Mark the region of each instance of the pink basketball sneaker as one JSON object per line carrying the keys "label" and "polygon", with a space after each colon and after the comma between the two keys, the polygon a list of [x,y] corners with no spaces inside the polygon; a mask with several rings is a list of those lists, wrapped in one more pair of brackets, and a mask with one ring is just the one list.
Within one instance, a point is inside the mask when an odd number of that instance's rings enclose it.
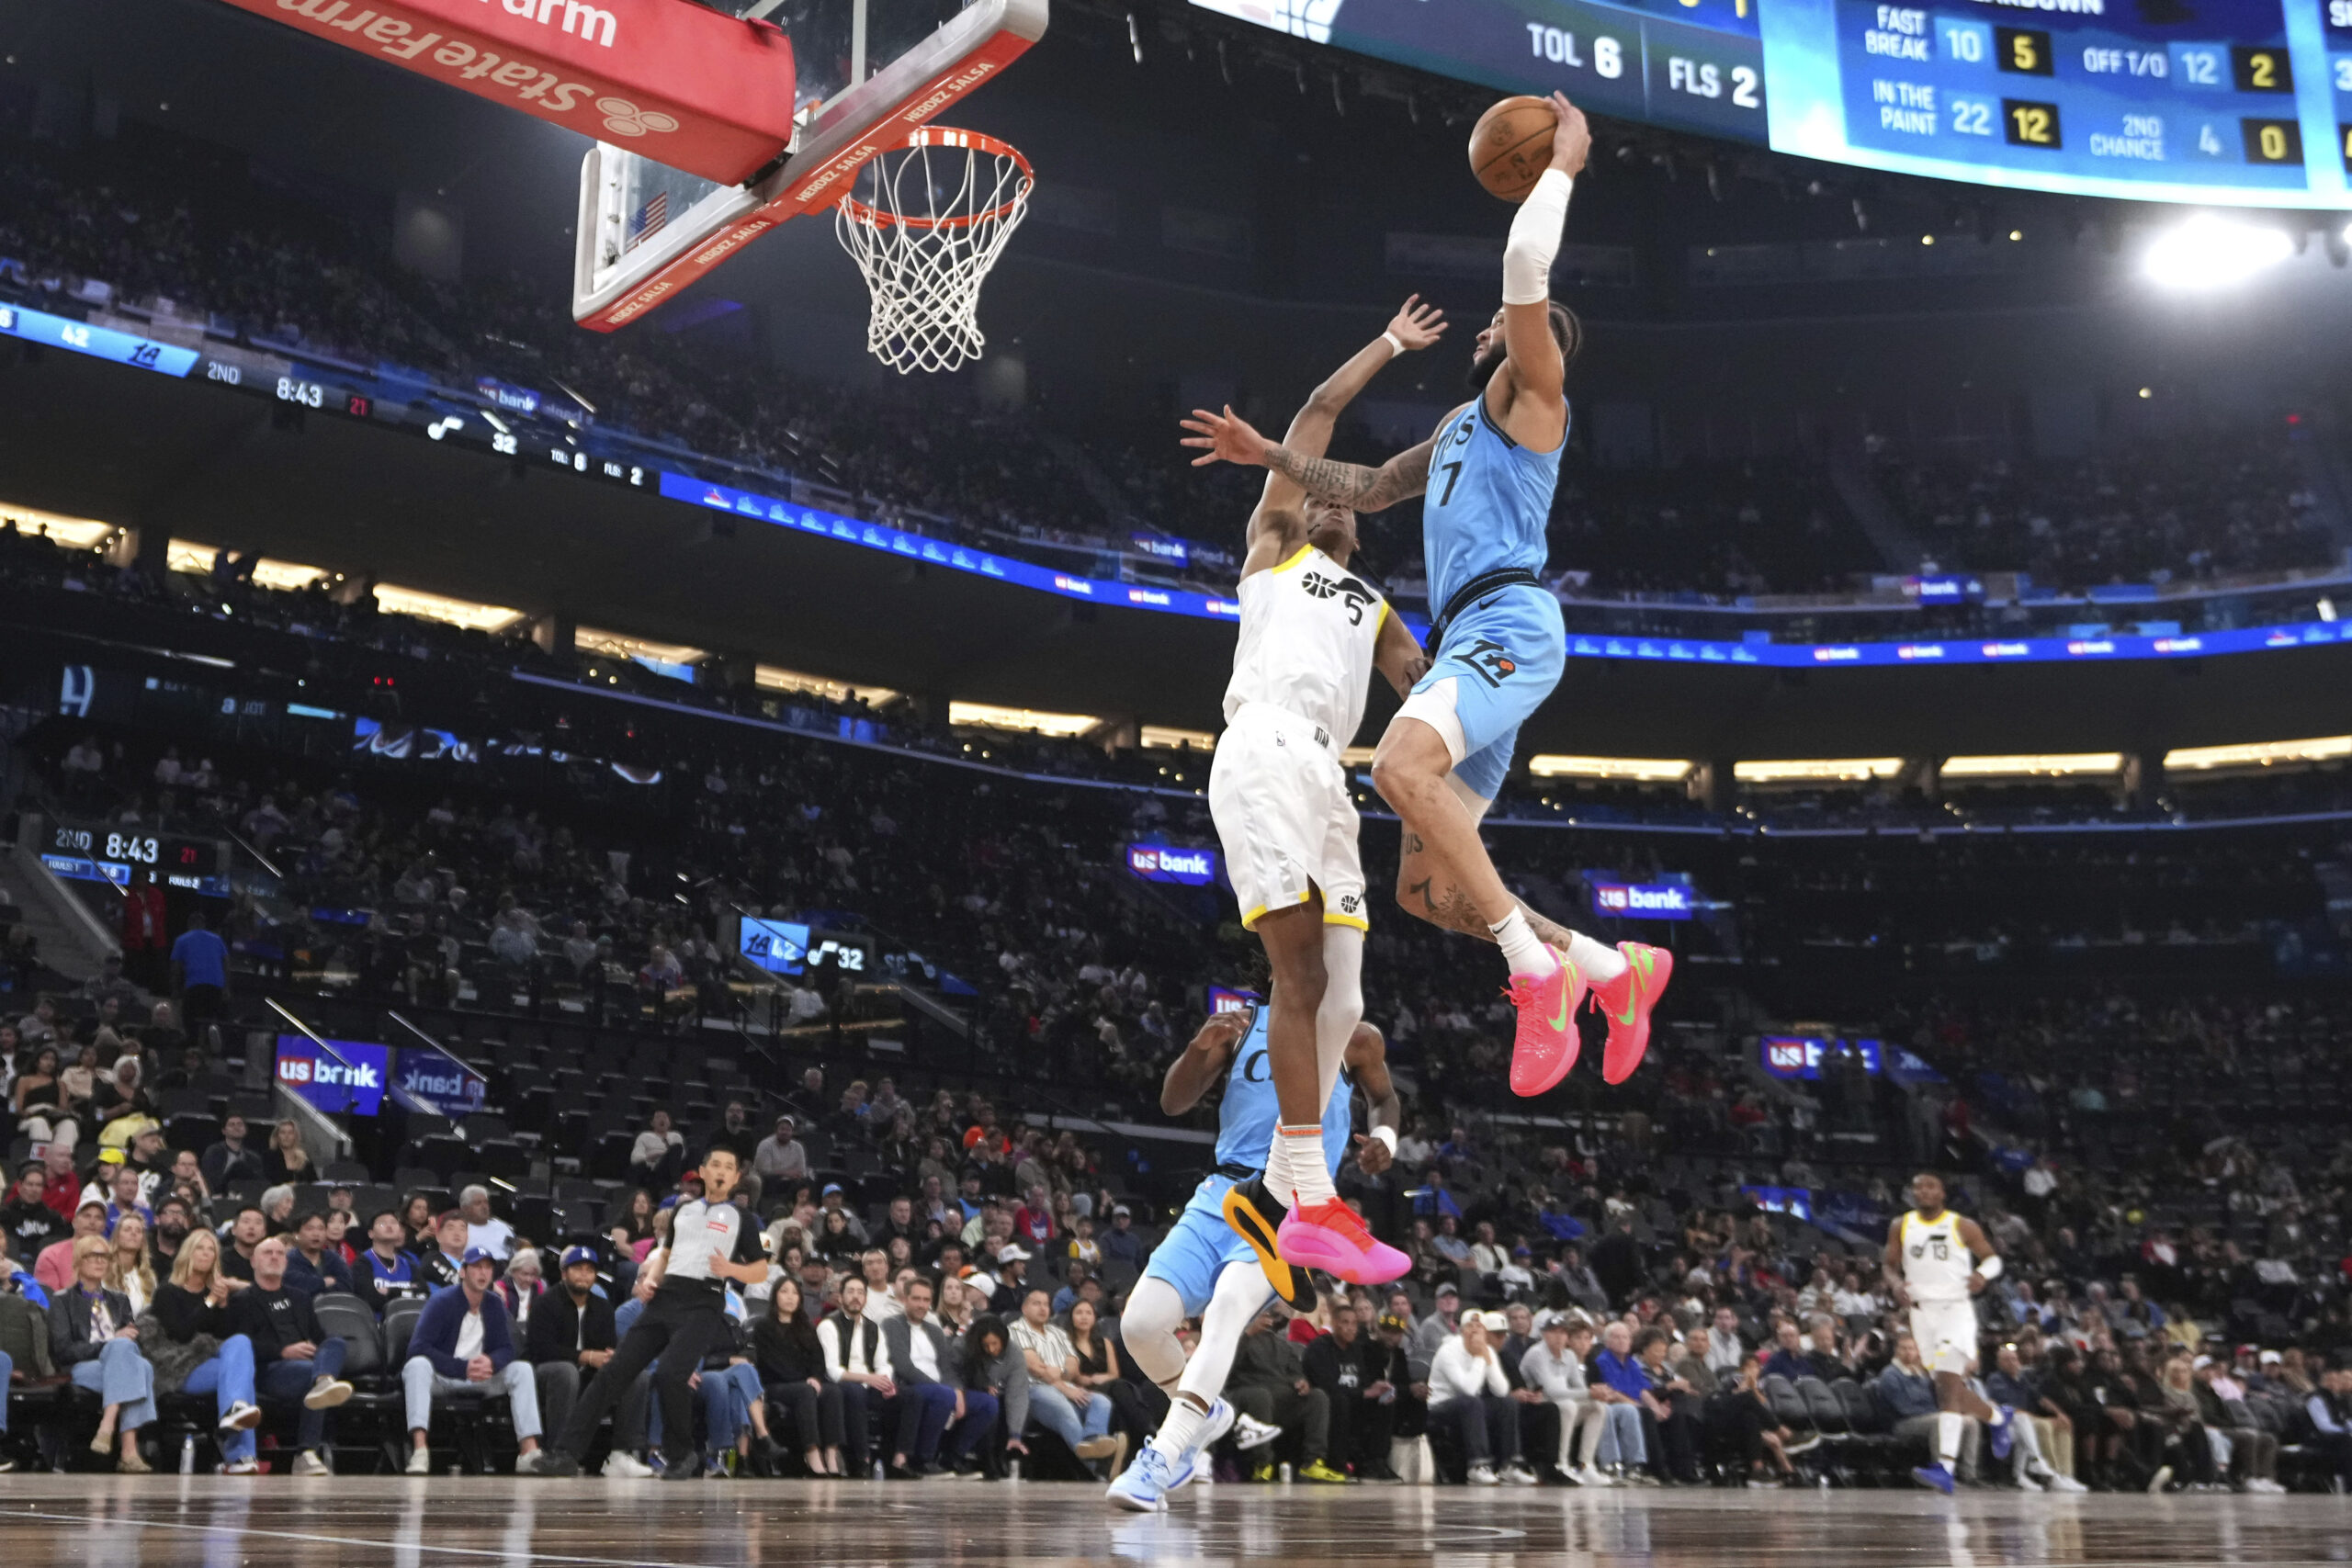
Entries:
{"label": "pink basketball sneaker", "polygon": [[1583,977],[1566,954],[1554,948],[1559,967],[1547,977],[1513,974],[1506,992],[1519,1014],[1509,1082],[1513,1092],[1523,1097],[1541,1094],[1558,1084],[1575,1066],[1580,1044],[1574,1019],[1587,991]]}
{"label": "pink basketball sneaker", "polygon": [[1281,1258],[1295,1266],[1326,1272],[1351,1284],[1382,1285],[1404,1276],[1411,1266],[1406,1254],[1375,1240],[1345,1202],[1336,1198],[1310,1207],[1295,1207],[1281,1225],[1277,1238]]}

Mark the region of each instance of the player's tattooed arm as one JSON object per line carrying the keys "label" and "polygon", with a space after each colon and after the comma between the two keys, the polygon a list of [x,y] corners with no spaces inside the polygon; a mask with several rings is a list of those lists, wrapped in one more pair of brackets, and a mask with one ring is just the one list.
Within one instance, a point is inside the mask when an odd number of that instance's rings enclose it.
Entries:
{"label": "player's tattooed arm", "polygon": [[1180,424],[1190,433],[1180,444],[1204,453],[1192,460],[1194,467],[1222,461],[1269,468],[1306,492],[1362,511],[1379,511],[1425,491],[1429,460],[1434,446],[1433,437],[1374,468],[1340,462],[1295,451],[1268,440],[1227,407],[1221,413],[1199,408]]}
{"label": "player's tattooed arm", "polygon": [[1426,491],[1427,470],[1433,442],[1428,441],[1392,458],[1376,468],[1324,458],[1304,457],[1276,444],[1267,444],[1262,459],[1266,466],[1291,479],[1307,493],[1333,501],[1360,512],[1378,512]]}

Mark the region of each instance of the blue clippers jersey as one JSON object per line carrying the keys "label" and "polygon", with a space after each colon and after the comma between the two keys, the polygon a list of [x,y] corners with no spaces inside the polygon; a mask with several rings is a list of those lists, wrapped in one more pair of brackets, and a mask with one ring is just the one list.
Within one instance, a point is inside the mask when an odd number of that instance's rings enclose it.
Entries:
{"label": "blue clippers jersey", "polygon": [[[1263,1169],[1279,1116],[1278,1099],[1271,1077],[1267,1037],[1271,1008],[1260,1006],[1250,1029],[1235,1052],[1219,1110],[1219,1134],[1215,1151],[1218,1163]],[[1325,1152],[1333,1175],[1351,1145],[1351,1087],[1343,1075],[1337,1084],[1323,1118]]]}
{"label": "blue clippers jersey", "polygon": [[1430,613],[1439,614],[1459,588],[1487,572],[1512,568],[1540,572],[1547,562],[1546,529],[1566,439],[1549,454],[1532,453],[1511,439],[1495,422],[1481,394],[1452,415],[1431,451],[1424,504],[1424,547]]}

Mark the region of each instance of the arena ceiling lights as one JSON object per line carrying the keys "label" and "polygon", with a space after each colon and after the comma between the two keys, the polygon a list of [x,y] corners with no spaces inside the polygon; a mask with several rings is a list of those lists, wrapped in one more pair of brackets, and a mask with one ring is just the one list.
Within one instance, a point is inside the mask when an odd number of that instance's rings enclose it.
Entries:
{"label": "arena ceiling lights", "polygon": [[469,629],[500,633],[526,618],[523,611],[458,599],[417,590],[380,583],[374,592],[381,611],[439,621]]}
{"label": "arena ceiling lights", "polygon": [[2055,777],[2120,774],[2125,761],[2120,751],[2060,754],[1969,755],[1946,758],[1938,773],[1942,780]]}
{"label": "arena ceiling lights", "polygon": [[2277,766],[2305,764],[2352,758],[2352,735],[2294,740],[2177,749],[2166,752],[2163,765],[2168,773],[2256,770]]}
{"label": "arena ceiling lights", "polygon": [[1756,784],[1867,782],[1893,778],[1901,773],[1905,764],[1902,757],[1883,758],[1736,761],[1733,774],[1738,783]]}
{"label": "arena ceiling lights", "polygon": [[2209,214],[2199,214],[2156,235],[2143,256],[2143,275],[2159,287],[2177,290],[2207,290],[2238,285],[2290,259],[2295,243],[2288,232],[2276,227]]}
{"label": "arena ceiling lights", "polygon": [[1140,746],[1146,749],[1189,750],[1203,751],[1214,751],[1216,737],[1210,732],[1162,726],[1145,725],[1140,727],[1138,738]]}
{"label": "arena ceiling lights", "polygon": [[1530,773],[1536,778],[1561,778],[1645,783],[1677,783],[1687,779],[1695,765],[1688,760],[1599,757],[1566,754],[1538,754],[1529,760]]}
{"label": "arena ceiling lights", "polygon": [[837,703],[848,703],[862,700],[877,708],[901,695],[892,689],[868,684],[854,684],[765,663],[755,665],[754,683],[761,688],[790,694],[811,695]]}
{"label": "arena ceiling lights", "polygon": [[56,543],[74,549],[95,549],[119,531],[117,525],[92,519],[67,516],[11,504],[0,506],[0,518],[13,524],[21,535],[45,536]]}
{"label": "arena ceiling lights", "polygon": [[[331,575],[325,569],[265,558],[253,569],[251,579],[257,586],[285,592],[303,590]],[[220,547],[175,538],[167,541],[167,570],[199,576],[209,576]]]}
{"label": "arena ceiling lights", "polygon": [[950,728],[976,728],[1041,734],[1056,738],[1079,738],[1099,728],[1104,721],[1097,716],[1047,712],[969,702],[950,702],[949,710]]}

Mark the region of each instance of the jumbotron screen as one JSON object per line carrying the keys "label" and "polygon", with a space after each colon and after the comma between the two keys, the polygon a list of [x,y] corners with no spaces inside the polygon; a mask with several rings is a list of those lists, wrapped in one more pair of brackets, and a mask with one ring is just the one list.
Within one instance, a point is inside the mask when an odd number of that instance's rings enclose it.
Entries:
{"label": "jumbotron screen", "polygon": [[1948,0],[1915,5],[1875,0],[1655,0],[1650,6],[1579,0],[1192,0],[1207,9],[1340,48],[1514,92],[1561,92],[1600,113],[1766,144],[1780,152],[1921,175],[2098,197],[2268,206],[2352,208],[2352,0]]}

